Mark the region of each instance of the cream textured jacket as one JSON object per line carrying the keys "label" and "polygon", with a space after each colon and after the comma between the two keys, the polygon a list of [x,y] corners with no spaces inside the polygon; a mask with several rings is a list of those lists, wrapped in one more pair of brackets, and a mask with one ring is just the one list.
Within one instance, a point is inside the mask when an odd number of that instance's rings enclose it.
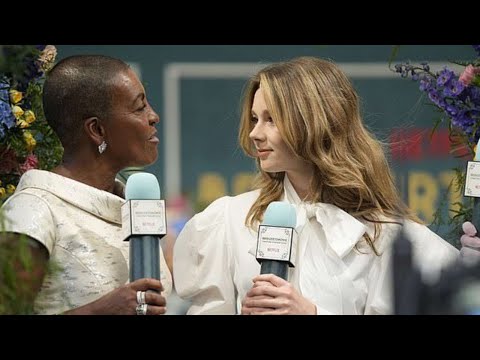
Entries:
{"label": "cream textured jacket", "polygon": [[[35,303],[35,312],[41,314],[56,314],[92,302],[108,292],[126,283],[129,276],[128,266],[129,252],[129,242],[121,240],[121,206],[124,202],[123,195],[123,184],[116,182],[116,192],[119,196],[95,188],[51,172],[39,170],[30,170],[23,175],[14,194],[5,202],[3,209],[6,220],[6,231],[29,235],[46,247],[54,264],[61,268],[52,275],[47,275]],[[160,247],[161,271],[161,280],[165,290],[162,294],[167,297],[172,287],[172,279]]]}

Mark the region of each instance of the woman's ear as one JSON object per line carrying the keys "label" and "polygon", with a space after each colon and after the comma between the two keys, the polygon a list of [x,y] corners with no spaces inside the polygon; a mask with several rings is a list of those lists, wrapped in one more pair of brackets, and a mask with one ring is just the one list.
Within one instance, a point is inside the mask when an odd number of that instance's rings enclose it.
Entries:
{"label": "woman's ear", "polygon": [[100,145],[104,140],[105,134],[105,130],[99,119],[96,117],[89,117],[91,118],[87,118],[84,122],[84,129],[87,136],[90,139],[94,142],[96,146]]}

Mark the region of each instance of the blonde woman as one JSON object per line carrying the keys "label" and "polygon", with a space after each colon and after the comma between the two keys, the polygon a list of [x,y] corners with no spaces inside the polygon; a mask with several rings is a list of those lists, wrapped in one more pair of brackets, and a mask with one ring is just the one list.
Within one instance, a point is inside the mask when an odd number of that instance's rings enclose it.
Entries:
{"label": "blonde woman", "polygon": [[[360,113],[359,98],[346,75],[333,62],[311,57],[303,57],[266,67],[250,79],[245,92],[238,140],[246,154],[256,159],[259,170],[256,190],[233,197],[220,198],[190,220],[176,241],[174,252],[174,281],[178,295],[191,301],[190,314],[390,314],[393,309],[391,289],[391,245],[402,224],[413,242],[416,262],[425,277],[432,278],[458,257],[458,250],[429,230],[402,202],[395,188],[393,177],[380,142],[365,128]],[[299,235],[296,267],[289,269],[289,282],[274,275],[258,275],[261,268],[255,258],[258,226],[268,205],[273,201],[285,201],[294,205],[297,213],[297,231]]]}

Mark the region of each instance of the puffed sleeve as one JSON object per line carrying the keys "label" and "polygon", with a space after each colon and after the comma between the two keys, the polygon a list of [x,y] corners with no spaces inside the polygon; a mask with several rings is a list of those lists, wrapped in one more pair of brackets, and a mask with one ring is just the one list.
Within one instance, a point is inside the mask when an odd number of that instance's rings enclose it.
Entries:
{"label": "puffed sleeve", "polygon": [[420,271],[423,281],[427,283],[433,283],[438,281],[442,269],[452,266],[459,256],[459,250],[430,230],[427,226],[413,222],[409,222],[404,226],[406,236],[411,240],[414,253],[414,260],[417,267]]}
{"label": "puffed sleeve", "polygon": [[232,274],[231,257],[231,246],[226,236],[225,223],[225,213],[227,197],[218,199],[202,212],[194,216],[186,225],[176,240],[174,247],[173,264],[173,275],[175,289],[181,298],[189,300],[192,304],[187,314],[235,314],[236,310],[235,291]]}
{"label": "puffed sleeve", "polygon": [[10,232],[27,235],[36,240],[45,246],[50,254],[55,244],[55,223],[49,207],[43,199],[35,195],[22,192],[14,195],[6,201],[2,208],[3,215],[5,218],[5,231]]}
{"label": "puffed sleeve", "polygon": [[376,257],[368,278],[368,292],[364,314],[367,315],[384,315],[393,314],[394,311],[393,306],[393,286],[392,279],[393,281],[391,248],[382,250],[381,255]]}

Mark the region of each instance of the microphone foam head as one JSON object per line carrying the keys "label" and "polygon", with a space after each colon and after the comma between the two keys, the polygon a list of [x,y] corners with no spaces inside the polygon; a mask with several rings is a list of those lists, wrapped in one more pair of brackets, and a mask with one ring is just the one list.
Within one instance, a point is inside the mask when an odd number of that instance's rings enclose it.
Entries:
{"label": "microphone foam head", "polygon": [[127,181],[125,189],[125,196],[126,200],[155,200],[160,199],[160,189],[158,181],[155,175],[148,173],[144,172],[134,173],[135,174],[130,175]]}
{"label": "microphone foam head", "polygon": [[295,209],[293,205],[285,202],[275,201],[269,204],[264,214],[262,225],[289,227],[294,228],[296,225],[296,213]]}

